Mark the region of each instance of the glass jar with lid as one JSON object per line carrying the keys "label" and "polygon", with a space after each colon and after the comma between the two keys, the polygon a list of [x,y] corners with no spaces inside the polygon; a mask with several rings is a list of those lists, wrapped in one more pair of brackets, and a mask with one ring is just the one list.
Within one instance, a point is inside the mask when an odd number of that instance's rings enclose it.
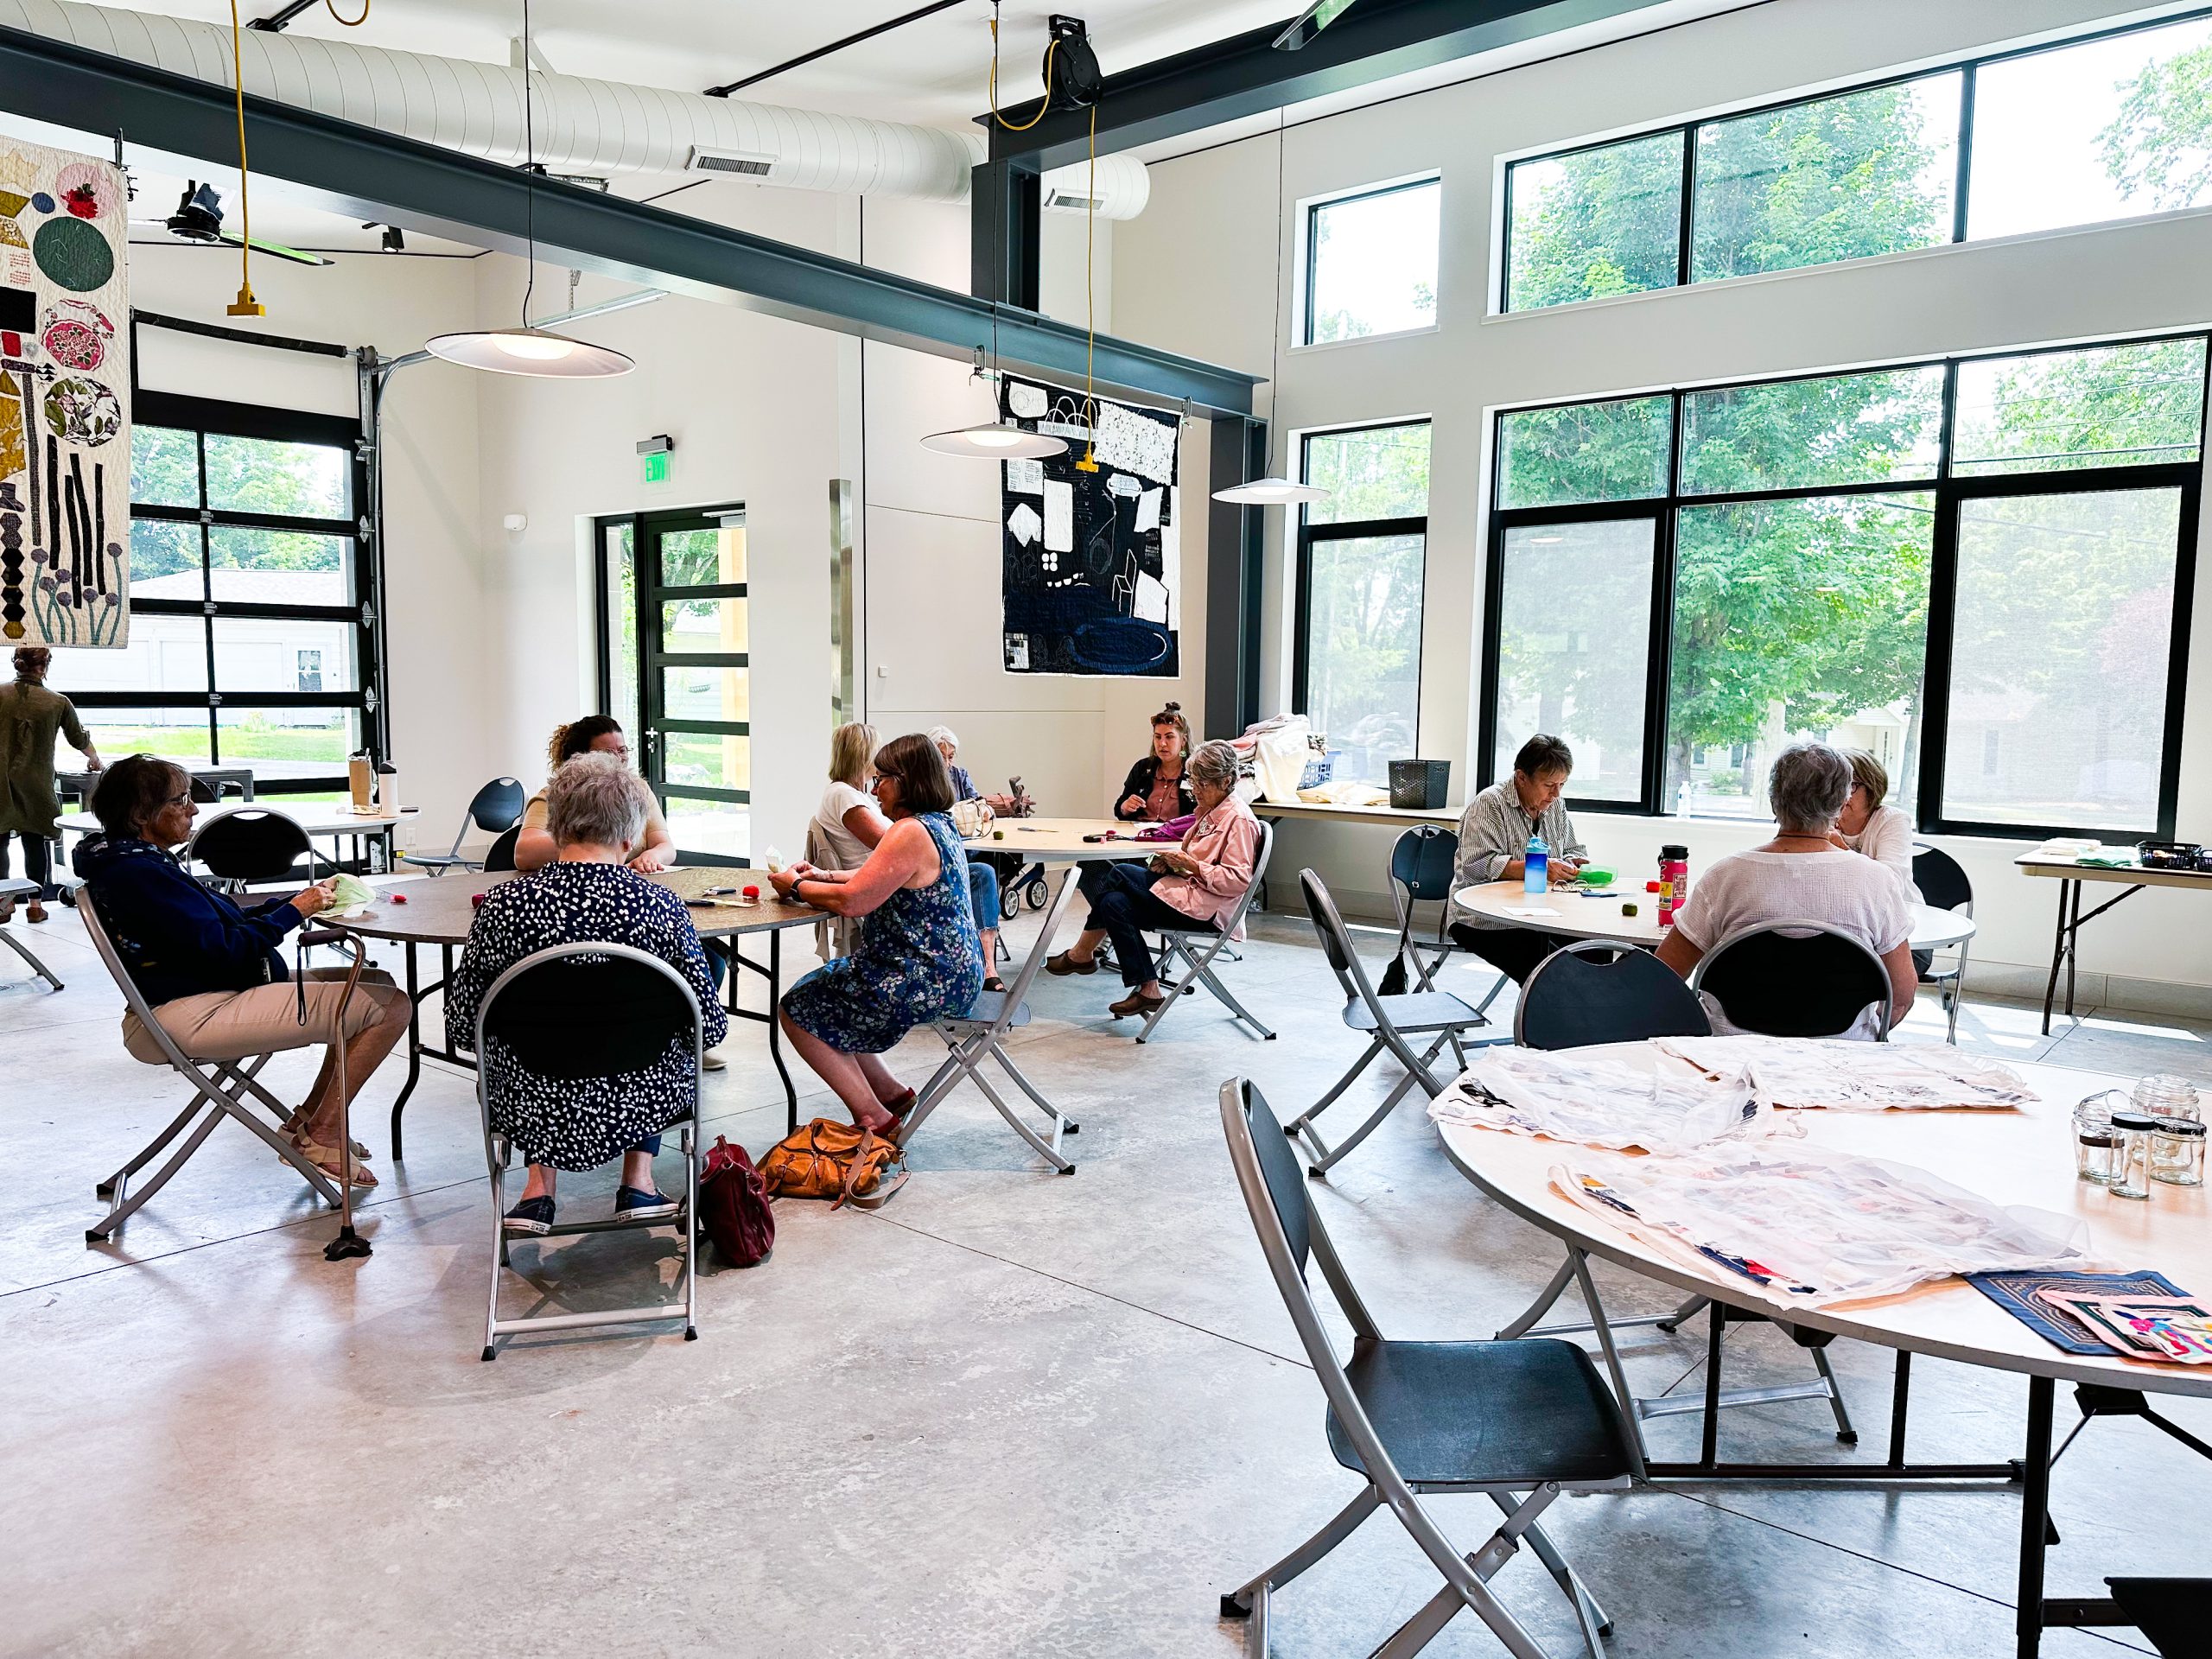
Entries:
{"label": "glass jar with lid", "polygon": [[2155,1074],[2143,1077],[2135,1086],[2131,1096],[2132,1109],[2153,1116],[2202,1121],[2203,1114],[2198,1088],[2191,1079],[2175,1074]]}
{"label": "glass jar with lid", "polygon": [[2150,1166],[2151,1144],[2160,1121],[2146,1114],[2132,1111],[2116,1111],[2111,1116],[2116,1143],[2112,1151],[2112,1174],[2108,1188],[2115,1198],[2146,1200],[2150,1196]]}
{"label": "glass jar with lid", "polygon": [[2112,1123],[2113,1111],[2128,1109],[2128,1097],[2117,1090],[2108,1090],[2082,1099],[2072,1111],[2077,1179],[2107,1186],[2113,1180],[2114,1155],[2118,1146],[2118,1135]]}
{"label": "glass jar with lid", "polygon": [[2203,1184],[2208,1127],[2201,1121],[2166,1116],[2154,1118],[2157,1127],[2152,1137],[2150,1150],[2150,1179],[2171,1185],[2198,1186]]}

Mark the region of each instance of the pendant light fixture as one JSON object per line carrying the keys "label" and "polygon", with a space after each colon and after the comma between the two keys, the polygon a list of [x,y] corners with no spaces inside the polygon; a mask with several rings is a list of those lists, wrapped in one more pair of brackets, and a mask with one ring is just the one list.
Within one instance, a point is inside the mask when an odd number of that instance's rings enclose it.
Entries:
{"label": "pendant light fixture", "polygon": [[[1215,490],[1211,499],[1225,503],[1243,505],[1288,505],[1325,500],[1332,493],[1326,489],[1273,474]],[[1284,181],[1284,117],[1278,111],[1278,212],[1274,301],[1270,315],[1271,353],[1270,397],[1278,398],[1281,321],[1283,224],[1281,217]],[[1276,422],[1270,420],[1270,444]]]}
{"label": "pendant light fixture", "polygon": [[523,0],[523,73],[524,77],[526,226],[529,264],[519,327],[461,331],[432,337],[425,348],[435,357],[461,365],[489,372],[538,378],[603,378],[629,373],[636,365],[622,353],[534,327],[530,316],[535,283],[534,186],[540,169],[534,161],[534,73],[531,66],[530,0]]}
{"label": "pendant light fixture", "polygon": [[[1063,439],[1023,428],[998,410],[998,387],[1002,384],[998,359],[999,300],[992,301],[989,366],[986,369],[982,348],[978,347],[972,379],[983,381],[992,388],[994,418],[985,423],[926,435],[921,441],[923,447],[937,453],[985,460],[1041,459],[1064,454],[1069,447]],[[998,9],[995,0],[991,29],[993,41],[990,92],[993,118],[996,121],[995,92],[998,62]],[[1001,241],[1005,213],[994,213],[994,263],[1002,270]]]}

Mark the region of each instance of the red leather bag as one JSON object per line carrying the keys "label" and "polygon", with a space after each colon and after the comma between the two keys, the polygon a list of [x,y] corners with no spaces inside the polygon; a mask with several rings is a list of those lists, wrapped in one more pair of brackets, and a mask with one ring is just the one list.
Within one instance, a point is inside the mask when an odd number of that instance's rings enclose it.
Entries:
{"label": "red leather bag", "polygon": [[773,1249],[774,1219],[766,1182],[742,1147],[719,1136],[708,1153],[699,1186],[700,1224],[722,1261],[731,1266],[747,1268],[766,1260]]}

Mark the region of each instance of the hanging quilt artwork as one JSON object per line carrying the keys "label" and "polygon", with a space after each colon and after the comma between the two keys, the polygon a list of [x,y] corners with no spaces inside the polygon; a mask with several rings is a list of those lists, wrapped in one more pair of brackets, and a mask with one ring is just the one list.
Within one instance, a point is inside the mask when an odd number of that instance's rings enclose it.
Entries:
{"label": "hanging quilt artwork", "polygon": [[125,271],[128,195],[123,171],[106,161],[0,139],[0,645],[122,647],[128,632],[130,342]]}
{"label": "hanging quilt artwork", "polygon": [[1096,398],[1096,471],[1078,467],[1091,438],[1082,394],[1008,376],[1002,382],[1002,415],[1026,429],[1065,438],[1071,448],[1058,457],[1005,461],[1001,511],[1004,664],[1009,674],[1174,677],[1179,673],[1180,582],[1177,486],[1180,423],[1177,416]]}

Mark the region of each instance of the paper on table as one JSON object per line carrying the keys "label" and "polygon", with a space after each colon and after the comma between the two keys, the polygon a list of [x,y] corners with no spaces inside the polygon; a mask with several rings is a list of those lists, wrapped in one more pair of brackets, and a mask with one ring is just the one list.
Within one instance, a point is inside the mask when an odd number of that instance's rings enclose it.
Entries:
{"label": "paper on table", "polygon": [[1042,521],[1034,509],[1026,502],[1018,505],[1008,517],[1007,529],[1020,545],[1027,547],[1037,540],[1042,528]]}
{"label": "paper on table", "polygon": [[1159,488],[1145,490],[1139,497],[1136,505],[1134,529],[1139,532],[1159,529],[1164,491]]}
{"label": "paper on table", "polygon": [[1044,482],[1042,461],[1036,459],[1013,459],[1005,462],[1005,487],[1007,493],[1033,495],[1041,495]]}
{"label": "paper on table", "polygon": [[1561,913],[1557,910],[1543,906],[1511,906],[1505,909],[1504,913],[1518,917],[1556,917]]}
{"label": "paper on table", "polygon": [[1043,486],[1044,546],[1051,551],[1071,551],[1073,544],[1072,518],[1072,485],[1067,482],[1047,480]]}

